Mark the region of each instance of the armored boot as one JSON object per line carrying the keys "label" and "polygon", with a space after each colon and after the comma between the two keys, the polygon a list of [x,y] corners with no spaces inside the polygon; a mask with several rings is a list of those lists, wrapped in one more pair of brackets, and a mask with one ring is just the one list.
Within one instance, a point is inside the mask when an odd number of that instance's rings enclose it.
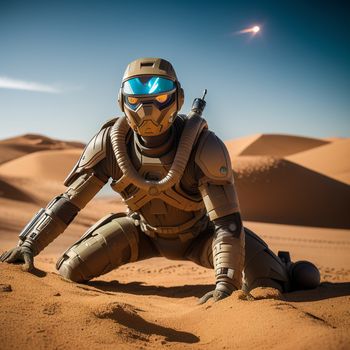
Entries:
{"label": "armored boot", "polygon": [[286,266],[289,278],[291,291],[300,290],[313,289],[318,287],[320,283],[320,273],[317,267],[312,263],[308,261],[303,261],[291,262],[290,256],[289,252],[279,251],[278,256]]}
{"label": "armored boot", "polygon": [[244,271],[243,285],[242,289],[248,292],[257,287],[270,287],[275,288],[283,292],[289,292],[299,290],[316,288],[320,282],[320,275],[319,271],[315,265],[307,261],[291,262],[290,256],[288,252],[279,252],[277,257],[269,248],[267,244],[259,237],[249,229],[245,228],[245,243],[246,257]]}

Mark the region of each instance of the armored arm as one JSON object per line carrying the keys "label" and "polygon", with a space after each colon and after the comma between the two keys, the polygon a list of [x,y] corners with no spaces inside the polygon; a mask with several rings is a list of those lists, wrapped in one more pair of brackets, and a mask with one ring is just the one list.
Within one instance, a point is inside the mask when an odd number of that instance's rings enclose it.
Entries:
{"label": "armored arm", "polygon": [[237,195],[234,184],[231,162],[226,148],[222,141],[211,131],[205,131],[200,140],[196,155],[195,161],[199,169],[200,174],[199,179],[199,189],[203,198],[210,220],[215,224],[215,233],[212,246],[213,256],[213,262],[216,280],[216,289],[214,293],[214,298],[220,299],[230,294],[235,290],[241,288],[242,282],[242,272],[244,264],[244,255],[245,251],[244,247],[245,237],[239,210],[239,205]]}
{"label": "armored arm", "polygon": [[77,178],[68,188],[66,192],[54,198],[46,207],[41,209],[32,219],[22,231],[19,236],[20,240],[20,246],[27,247],[31,249],[34,256],[39,254],[44,248],[62,233],[73,220],[80,210],[84,208],[86,204],[90,201],[103,186],[106,183],[103,181],[92,172],[84,174]]}
{"label": "armored arm", "polygon": [[17,247],[3,254],[0,258],[1,261],[12,262],[23,260],[33,266],[33,256],[39,254],[43,249],[63,232],[72,221],[80,210],[84,208],[88,202],[92,199],[108,180],[109,177],[106,165],[106,160],[108,145],[108,130],[111,122],[103,127],[88,144],[83,152],[81,157],[64,183],[68,188],[64,193],[56,197],[44,208],[40,209],[19,235],[20,240]]}

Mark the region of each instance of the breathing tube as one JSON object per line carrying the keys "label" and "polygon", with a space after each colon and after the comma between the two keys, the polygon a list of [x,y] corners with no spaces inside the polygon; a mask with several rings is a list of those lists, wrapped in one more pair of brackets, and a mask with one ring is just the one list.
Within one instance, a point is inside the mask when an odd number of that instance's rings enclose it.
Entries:
{"label": "breathing tube", "polygon": [[110,132],[112,146],[116,159],[117,163],[123,174],[123,178],[128,179],[128,182],[146,191],[151,195],[157,195],[175,185],[180,179],[183,174],[189,159],[193,145],[197,136],[207,125],[205,121],[201,116],[206,104],[204,100],[207,90],[205,90],[202,98],[196,98],[194,101],[179,142],[176,154],[172,165],[168,173],[163,179],[157,181],[144,179],[137,171],[133,165],[127,153],[126,140],[126,136],[130,127],[125,116],[118,119],[111,129],[111,134]]}

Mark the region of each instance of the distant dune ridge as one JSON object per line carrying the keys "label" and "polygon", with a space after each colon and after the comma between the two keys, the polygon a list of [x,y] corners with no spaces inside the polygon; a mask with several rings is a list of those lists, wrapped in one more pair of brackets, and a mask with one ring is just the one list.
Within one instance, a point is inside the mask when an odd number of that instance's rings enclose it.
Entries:
{"label": "distant dune ridge", "polygon": [[63,182],[69,171],[74,165],[82,152],[82,149],[78,148],[73,148],[75,149],[47,150],[30,153],[16,159],[11,160],[5,163],[0,166],[0,175],[11,177],[21,177],[57,181]]}
{"label": "distant dune ridge", "polygon": [[320,173],[334,178],[345,183],[350,184],[350,139],[346,139],[342,140],[337,140],[322,146],[291,155],[287,157],[288,160],[305,167]]}
{"label": "distant dune ridge", "polygon": [[282,157],[318,147],[329,143],[329,141],[319,139],[290,135],[268,134],[259,134],[240,138],[230,141],[225,142],[234,156],[271,156]]}
{"label": "distant dune ridge", "polygon": [[29,195],[15,186],[12,185],[5,181],[0,178],[0,198],[6,198],[16,200],[16,201],[33,202],[33,200],[30,195]]}
{"label": "distant dune ridge", "polygon": [[350,200],[350,139],[332,141],[287,135],[259,135],[225,142],[232,159],[243,217],[248,220],[312,226],[350,228],[349,206]]}
{"label": "distant dune ridge", "polygon": [[4,163],[30,153],[35,152],[46,150],[60,150],[72,148],[78,148],[82,149],[85,145],[83,143],[71,141],[66,141],[56,140],[42,135],[36,134],[25,134],[0,141],[0,164]]}
{"label": "distant dune ridge", "polygon": [[[310,226],[350,228],[350,218],[348,206],[350,202],[350,139],[343,139],[333,141],[288,135],[254,135],[226,142],[232,161],[243,216],[246,220]],[[16,188],[20,179],[62,182],[78,159],[82,151],[83,144],[76,142],[65,142],[38,135],[25,135],[5,140],[0,142],[0,175],[4,184]],[[10,158],[7,154],[9,146],[13,151]],[[26,194],[26,189],[22,188],[17,190]],[[22,198],[17,192],[16,199]]]}
{"label": "distant dune ridge", "polygon": [[[255,288],[249,301],[240,290],[220,303],[197,306],[197,298],[214,288],[214,272],[187,261],[172,261],[161,257],[128,264],[82,285],[68,282],[56,275],[55,266],[56,259],[95,222],[108,213],[125,211],[125,207],[118,196],[111,198],[95,198],[79,214],[66,231],[35,258],[37,270],[32,274],[22,272],[20,266],[0,264],[0,349],[74,349],[78,348],[101,349],[190,349],[201,350],[224,349],[307,349],[311,350],[350,349],[350,316],[348,308],[350,293],[350,257],[349,186],[350,182],[349,139],[316,139],[286,135],[255,135],[226,142],[232,161],[238,193],[245,225],[261,236],[275,252],[282,250],[290,251],[293,260],[310,260],[319,267],[323,284],[315,290],[294,292],[281,295],[276,289]],[[80,156],[83,147],[81,143],[59,141],[38,135],[25,135],[0,142],[0,253],[15,246],[18,241],[18,234],[38,209],[65,189],[62,182]]]}
{"label": "distant dune ridge", "polygon": [[244,159],[238,158],[234,166],[237,176],[237,185],[243,216],[246,220],[308,226],[350,228],[350,219],[348,202],[350,204],[350,188],[348,184],[336,180],[284,159],[267,159],[264,163],[262,158],[256,161],[255,157],[240,157]]}

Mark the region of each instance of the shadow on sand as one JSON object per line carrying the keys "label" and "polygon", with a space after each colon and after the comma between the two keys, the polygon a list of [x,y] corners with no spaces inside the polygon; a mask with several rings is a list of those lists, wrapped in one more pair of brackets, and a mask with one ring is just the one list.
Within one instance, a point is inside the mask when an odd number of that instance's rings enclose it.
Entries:
{"label": "shadow on sand", "polygon": [[211,290],[212,290],[216,287],[213,285],[189,285],[169,287],[159,286],[146,285],[141,282],[132,282],[123,284],[115,280],[109,282],[97,280],[85,283],[95,288],[101,290],[105,292],[119,292],[132,294],[139,295],[155,295],[159,296],[175,298],[194,297],[200,297]]}
{"label": "shadow on sand", "polygon": [[32,271],[29,271],[30,274],[31,272],[31,274],[36,276],[37,277],[41,278],[46,277],[47,273],[47,272],[42,270],[35,267]]}
{"label": "shadow on sand", "polygon": [[283,299],[287,301],[295,302],[316,301],[344,296],[350,296],[350,282],[338,283],[322,282],[318,288],[311,290],[306,290],[298,291],[287,293],[283,295]]}
{"label": "shadow on sand", "polygon": [[[200,297],[216,287],[213,285],[189,285],[169,287],[160,286],[146,285],[141,282],[120,283],[115,280],[109,282],[97,280],[86,284],[104,292],[120,293],[126,293],[138,295],[152,295],[175,298],[194,297]],[[323,282],[319,287],[313,290],[302,290],[283,294],[283,300],[293,302],[315,301],[350,295],[350,282],[338,283]]]}
{"label": "shadow on sand", "polygon": [[200,338],[191,333],[174,329],[172,328],[163,326],[159,324],[150,322],[146,320],[137,313],[135,312],[131,312],[123,305],[116,304],[114,307],[113,304],[111,310],[107,313],[100,315],[95,315],[100,318],[107,318],[112,320],[116,322],[120,325],[125,326],[130,332],[129,337],[136,338],[141,340],[148,341],[147,336],[154,335],[158,335],[164,337],[166,342],[195,343],[199,342]]}

